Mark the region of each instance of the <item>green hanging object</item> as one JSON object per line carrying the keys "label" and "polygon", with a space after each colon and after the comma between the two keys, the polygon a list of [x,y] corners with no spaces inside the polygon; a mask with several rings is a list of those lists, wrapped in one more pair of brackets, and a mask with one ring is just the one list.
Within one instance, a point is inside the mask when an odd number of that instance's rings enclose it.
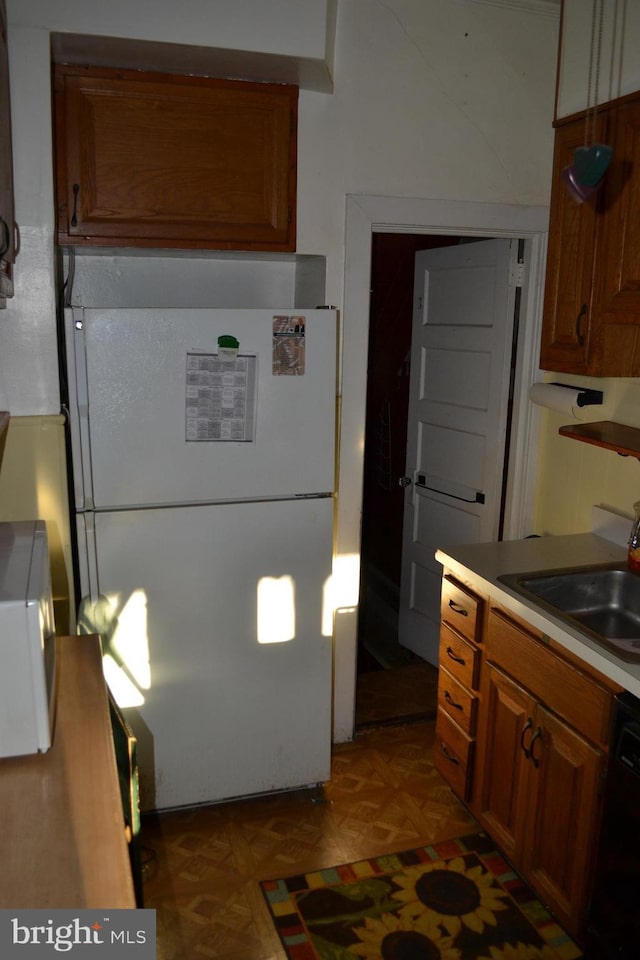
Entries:
{"label": "green hanging object", "polygon": [[573,163],[574,168],[577,179],[582,186],[589,187],[595,187],[603,177],[613,157],[613,147],[604,144],[596,143],[589,146],[582,146],[575,149]]}
{"label": "green hanging object", "polygon": [[235,359],[237,356],[239,348],[239,343],[238,339],[231,335],[222,335],[218,337],[218,354],[221,359]]}

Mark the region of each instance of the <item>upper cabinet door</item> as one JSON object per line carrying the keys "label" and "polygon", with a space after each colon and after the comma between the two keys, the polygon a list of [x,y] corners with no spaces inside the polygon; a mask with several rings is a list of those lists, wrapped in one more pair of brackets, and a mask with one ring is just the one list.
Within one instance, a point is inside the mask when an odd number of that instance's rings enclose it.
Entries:
{"label": "upper cabinet door", "polygon": [[640,370],[640,96],[634,95],[603,106],[597,113],[597,129],[589,134],[589,141],[613,146],[613,158],[596,192],[580,204],[568,192],[561,171],[573,162],[575,148],[585,145],[586,117],[582,117],[558,125],[556,131],[540,366],[547,370],[606,377],[639,377]]}
{"label": "upper cabinet door", "polygon": [[55,113],[58,240],[61,244],[281,251],[295,251],[295,223],[298,87],[292,86],[64,65],[55,66]]}
{"label": "upper cabinet door", "polygon": [[592,320],[593,305],[592,301],[593,277],[597,254],[599,213],[602,197],[600,192],[586,202],[578,203],[567,190],[562,175],[563,168],[572,164],[575,149],[585,144],[585,120],[578,120],[556,129],[555,141],[543,323],[540,366],[544,369],[566,372],[588,373],[595,346],[595,330]]}
{"label": "upper cabinet door", "polygon": [[606,215],[602,219],[602,260],[596,275],[596,293],[604,324],[640,324],[640,99],[623,99],[612,112],[615,122],[614,159],[608,172],[607,195],[609,199]]}

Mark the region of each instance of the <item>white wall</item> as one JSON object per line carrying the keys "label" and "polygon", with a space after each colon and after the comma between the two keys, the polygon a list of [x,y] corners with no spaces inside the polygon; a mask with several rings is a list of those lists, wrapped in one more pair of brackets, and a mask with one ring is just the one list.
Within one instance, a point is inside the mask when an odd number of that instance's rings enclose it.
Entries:
{"label": "white wall", "polygon": [[473,0],[343,0],[339,4],[333,96],[301,93],[299,125],[298,249],[328,254],[328,303],[342,303],[345,195],[362,194],[546,205],[549,199],[553,135],[552,126],[558,34],[558,15],[518,12],[514,4],[500,7]]}
{"label": "white wall", "polygon": [[[552,119],[558,18],[541,12],[468,0],[341,0],[338,8],[333,95],[302,91],[299,110],[299,178],[298,251],[327,256],[327,303],[342,304],[344,257],[345,195],[356,193],[535,204],[548,203],[552,143]],[[15,415],[59,411],[55,350],[53,284],[53,195],[51,160],[49,47],[50,29],[125,35],[129,24],[134,33],[168,41],[196,36],[200,44],[208,34],[195,28],[200,16],[217,44],[222,36],[238,40],[245,49],[256,46],[263,27],[260,18],[245,16],[246,34],[240,42],[235,0],[188,0],[189,18],[184,16],[184,4],[154,3],[151,17],[148,0],[96,6],[67,0],[8,0],[9,31],[14,137],[16,212],[22,235],[22,250],[15,270],[16,296],[0,320],[0,395]],[[213,9],[219,14],[219,26],[211,29]]]}
{"label": "white wall", "polygon": [[88,2],[84,0],[7,0],[8,20],[16,26],[29,27],[45,27],[52,31],[137,39],[269,53],[275,55],[293,55],[321,59],[325,57],[326,21],[335,0],[236,0],[159,0],[111,0],[107,3]]}
{"label": "white wall", "polygon": [[[602,6],[597,5],[595,25],[593,18],[593,5],[582,0],[564,0],[562,14],[562,47],[559,65],[559,80],[557,117],[565,117],[582,110],[593,109],[595,104],[605,102],[640,89],[640,61],[638,57],[640,46],[640,0],[602,0]],[[597,71],[598,47],[600,55],[600,69]],[[602,10],[602,30],[600,31],[600,10]],[[591,78],[589,71],[591,62]]]}
{"label": "white wall", "polygon": [[[345,215],[347,194],[360,194],[523,205],[547,205],[550,191],[558,17],[553,4],[494,0],[338,0],[333,95],[302,90],[299,104],[298,251],[327,257],[326,303],[343,304],[345,264]],[[184,19],[184,4],[154,3],[148,29],[143,14],[150,7],[148,0],[130,0],[106,6],[66,0],[8,0],[15,157],[16,214],[22,230],[23,247],[16,269],[16,297],[0,319],[0,409],[3,392],[14,415],[58,412],[53,285],[53,212],[49,72],[49,27],[55,15],[55,30],[126,33],[129,24],[145,35],[171,42]],[[212,9],[221,22],[237,4],[212,0],[189,0],[190,23],[210,22]],[[340,479],[341,490],[360,483],[359,469],[350,474],[349,462],[361,462],[362,433]],[[234,30],[242,26],[242,47],[256,45],[256,21],[249,17],[239,26],[234,16]],[[358,323],[359,341],[349,347],[366,354],[366,323]],[[179,283],[180,258],[170,259]],[[196,30],[200,45],[205,35]],[[353,320],[344,314],[346,328]]]}
{"label": "white wall", "polygon": [[59,412],[54,282],[53,211],[53,193],[49,39],[47,31],[29,29],[12,32],[10,27],[9,49],[14,171],[15,216],[20,232],[20,248],[14,272],[15,295],[0,316],[0,408],[9,410],[14,416]]}

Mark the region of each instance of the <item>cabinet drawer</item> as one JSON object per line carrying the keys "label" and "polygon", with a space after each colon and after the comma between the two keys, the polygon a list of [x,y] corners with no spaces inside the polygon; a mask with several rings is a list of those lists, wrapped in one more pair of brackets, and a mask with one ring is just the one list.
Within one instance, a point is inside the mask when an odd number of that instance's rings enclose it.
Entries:
{"label": "cabinet drawer", "polygon": [[446,574],[442,581],[441,600],[441,620],[449,624],[459,633],[471,641],[477,641],[478,632],[480,625],[481,600]]}
{"label": "cabinet drawer", "polygon": [[438,708],[436,726],[436,735],[434,747],[434,761],[436,768],[458,796],[464,800],[468,800],[473,759],[474,743],[448,716],[443,710]]}
{"label": "cabinet drawer", "polygon": [[471,737],[475,734],[478,699],[445,670],[441,668],[439,673],[438,694],[438,706],[446,713]]}
{"label": "cabinet drawer", "polygon": [[480,657],[478,649],[460,636],[443,623],[440,632],[439,664],[469,689],[477,689],[478,683]]}
{"label": "cabinet drawer", "polygon": [[496,610],[491,610],[489,617],[486,644],[486,658],[516,679],[552,711],[562,717],[588,739],[607,746],[609,741],[613,696],[610,692],[588,677],[574,666],[557,655],[542,643],[522,630]]}

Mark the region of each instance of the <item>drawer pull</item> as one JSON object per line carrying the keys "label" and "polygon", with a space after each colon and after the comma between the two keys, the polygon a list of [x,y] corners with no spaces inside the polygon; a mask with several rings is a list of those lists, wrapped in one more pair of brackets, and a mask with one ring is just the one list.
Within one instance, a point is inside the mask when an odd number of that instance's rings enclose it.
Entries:
{"label": "drawer pull", "polygon": [[531,743],[527,749],[524,742],[525,734],[532,726],[532,720],[529,716],[522,730],[520,740],[520,744],[521,748],[524,753],[526,758],[529,759],[531,752],[530,748]]}
{"label": "drawer pull", "polygon": [[445,689],[444,694],[444,698],[450,706],[458,710],[463,711],[463,706],[455,701],[449,691]]}
{"label": "drawer pull", "polygon": [[533,763],[536,768],[539,766],[539,759],[535,757],[533,749],[535,744],[536,740],[540,740],[542,736],[542,731],[541,727],[537,727],[532,737],[529,749],[530,756]]}
{"label": "drawer pull", "polygon": [[463,657],[458,656],[449,644],[446,648],[446,652],[449,657],[457,663],[462,664],[460,665],[465,665],[466,661]]}
{"label": "drawer pull", "polygon": [[576,337],[579,345],[583,346],[585,341],[585,337],[582,332],[581,325],[582,318],[586,317],[588,309],[587,304],[583,304],[583,305],[577,317],[576,322]]}
{"label": "drawer pull", "polygon": [[460,765],[460,761],[455,757],[451,755],[448,751],[445,743],[441,741],[441,750],[445,757],[451,762],[456,765]]}
{"label": "drawer pull", "polygon": [[449,607],[453,612],[465,617],[469,615],[467,609],[463,607],[458,604],[451,598],[448,603]]}

